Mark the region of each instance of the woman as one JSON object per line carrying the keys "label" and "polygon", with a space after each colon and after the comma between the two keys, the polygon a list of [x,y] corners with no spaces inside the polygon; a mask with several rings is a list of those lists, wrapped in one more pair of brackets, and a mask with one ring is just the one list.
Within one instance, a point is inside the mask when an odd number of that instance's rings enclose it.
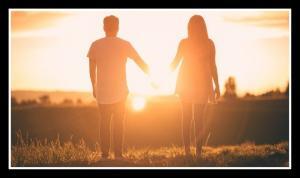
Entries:
{"label": "woman", "polygon": [[[204,114],[206,105],[209,100],[215,101],[215,98],[219,98],[220,94],[217,70],[215,62],[215,49],[213,41],[209,39],[205,22],[202,16],[195,15],[190,18],[188,25],[188,37],[180,41],[176,56],[171,65],[171,69],[175,70],[179,63],[182,62],[179,72],[176,87],[176,93],[180,98],[182,105],[182,126],[183,140],[185,148],[185,154],[190,156],[190,137],[191,123],[194,117],[195,126],[196,146],[196,156],[200,156],[204,139]],[[215,85],[215,91],[213,91],[213,80]]]}

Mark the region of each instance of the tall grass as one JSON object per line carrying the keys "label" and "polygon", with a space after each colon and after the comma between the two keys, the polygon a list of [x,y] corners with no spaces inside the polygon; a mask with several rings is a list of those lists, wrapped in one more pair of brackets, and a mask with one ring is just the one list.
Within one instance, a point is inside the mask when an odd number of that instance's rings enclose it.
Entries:
{"label": "tall grass", "polygon": [[[12,156],[11,161],[12,166],[73,166],[85,164],[96,159],[98,153],[89,149],[86,145],[84,140],[82,138],[78,143],[74,144],[71,137],[69,141],[60,143],[59,134],[55,140],[51,140],[43,139],[45,140],[35,139],[28,139],[28,137],[23,137],[22,133],[19,131],[15,134],[17,134],[17,144],[12,146]],[[96,144],[95,147],[99,147]]]}
{"label": "tall grass", "polygon": [[[105,160],[101,159],[99,145],[96,143],[94,148],[87,147],[83,139],[76,143],[73,142],[71,137],[68,142],[60,143],[59,134],[55,140],[28,139],[28,135],[24,137],[19,130],[17,133],[17,142],[12,148],[11,166],[16,167],[42,167],[46,166],[65,167],[78,166],[82,167],[89,166],[142,166],[177,166],[175,167],[186,166],[190,167],[199,166],[219,166],[231,166],[238,167],[249,166],[253,167],[272,166],[288,166],[288,142],[282,142],[275,144],[256,145],[252,142],[247,142],[240,145],[233,145],[214,147],[204,147],[202,156],[199,159],[194,156],[187,157],[185,156],[183,147],[176,146],[153,149],[147,148],[143,149],[129,148],[124,154],[124,160],[114,160],[112,155],[109,156],[113,159]],[[192,148],[192,152],[195,153],[195,148]]]}

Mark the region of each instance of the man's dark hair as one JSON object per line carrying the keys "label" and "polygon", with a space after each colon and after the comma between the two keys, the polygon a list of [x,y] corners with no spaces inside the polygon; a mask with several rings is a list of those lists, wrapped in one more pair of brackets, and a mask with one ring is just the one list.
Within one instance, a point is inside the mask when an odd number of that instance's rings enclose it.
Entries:
{"label": "man's dark hair", "polygon": [[118,31],[119,27],[119,20],[116,16],[110,15],[111,16],[106,16],[103,21],[104,29],[105,32],[108,33],[116,33]]}

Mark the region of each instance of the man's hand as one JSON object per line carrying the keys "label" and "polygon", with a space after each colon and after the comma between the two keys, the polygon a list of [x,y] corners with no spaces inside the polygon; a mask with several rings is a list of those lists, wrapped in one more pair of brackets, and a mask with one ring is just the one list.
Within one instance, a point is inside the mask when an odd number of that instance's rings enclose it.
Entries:
{"label": "man's hand", "polygon": [[150,75],[151,71],[150,72],[150,67],[147,65],[145,65],[144,69],[144,73],[148,75]]}
{"label": "man's hand", "polygon": [[174,72],[176,68],[175,64],[173,63],[169,65],[169,70],[170,72]]}

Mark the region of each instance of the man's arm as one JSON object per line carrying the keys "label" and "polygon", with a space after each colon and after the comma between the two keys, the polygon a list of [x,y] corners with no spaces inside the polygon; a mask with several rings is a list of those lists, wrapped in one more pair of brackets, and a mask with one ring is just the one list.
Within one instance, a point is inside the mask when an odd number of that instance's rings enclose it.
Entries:
{"label": "man's arm", "polygon": [[129,49],[129,58],[133,59],[135,63],[139,66],[144,73],[149,74],[150,72],[149,66],[148,66],[136,51],[130,44]]}
{"label": "man's arm", "polygon": [[159,87],[157,83],[152,80],[150,76],[151,75],[150,73],[150,69],[149,67],[139,55],[132,46],[131,48],[129,58],[133,59],[135,63],[139,66],[144,73],[147,74],[149,82],[151,83],[152,87],[154,87],[156,89]]}
{"label": "man's arm", "polygon": [[93,61],[90,57],[89,64],[90,77],[93,89],[93,96],[96,97],[96,87],[95,89],[96,85],[95,87],[96,83],[96,65],[94,61],[94,59]]}
{"label": "man's arm", "polygon": [[137,55],[134,60],[137,65],[142,69],[144,73],[149,74],[150,71],[148,70],[150,70],[149,67],[142,59],[139,55]]}

